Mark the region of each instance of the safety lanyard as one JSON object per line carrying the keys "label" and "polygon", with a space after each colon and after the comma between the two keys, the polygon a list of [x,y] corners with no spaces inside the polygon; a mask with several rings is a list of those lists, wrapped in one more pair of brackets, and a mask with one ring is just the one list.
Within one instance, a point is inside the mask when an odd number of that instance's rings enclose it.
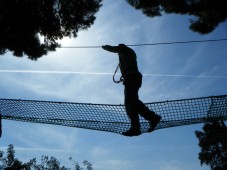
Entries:
{"label": "safety lanyard", "polygon": [[123,76],[121,76],[119,80],[115,80],[115,75],[117,72],[120,66],[120,64],[118,64],[114,73],[113,77],[113,81],[116,83],[124,82],[123,81]]}

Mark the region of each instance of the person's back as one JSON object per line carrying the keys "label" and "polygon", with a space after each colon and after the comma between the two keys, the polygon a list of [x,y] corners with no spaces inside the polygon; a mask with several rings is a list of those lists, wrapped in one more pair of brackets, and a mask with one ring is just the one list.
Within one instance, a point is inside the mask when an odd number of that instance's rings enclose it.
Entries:
{"label": "person's back", "polygon": [[139,72],[137,64],[137,57],[135,52],[130,48],[123,44],[121,44],[117,47],[119,47],[119,52],[118,52],[120,64],[120,69],[123,77],[126,77],[128,74],[133,73],[139,73]]}

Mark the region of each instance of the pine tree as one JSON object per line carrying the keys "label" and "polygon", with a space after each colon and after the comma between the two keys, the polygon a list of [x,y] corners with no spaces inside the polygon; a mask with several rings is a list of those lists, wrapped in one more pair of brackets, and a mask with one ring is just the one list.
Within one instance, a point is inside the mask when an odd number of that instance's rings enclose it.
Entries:
{"label": "pine tree", "polygon": [[199,145],[201,149],[201,151],[199,154],[199,158],[202,166],[204,164],[210,166],[211,170],[226,170],[227,168],[227,128],[224,122],[220,121],[221,122],[216,121],[216,122],[205,123],[203,127],[203,131],[196,131],[195,134],[199,141]]}

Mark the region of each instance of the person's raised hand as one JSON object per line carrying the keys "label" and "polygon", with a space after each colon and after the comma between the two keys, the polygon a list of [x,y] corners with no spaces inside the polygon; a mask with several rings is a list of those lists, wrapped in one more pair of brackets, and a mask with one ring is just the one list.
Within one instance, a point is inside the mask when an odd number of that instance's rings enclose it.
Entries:
{"label": "person's raised hand", "polygon": [[108,50],[112,47],[109,45],[104,45],[101,47],[105,50]]}

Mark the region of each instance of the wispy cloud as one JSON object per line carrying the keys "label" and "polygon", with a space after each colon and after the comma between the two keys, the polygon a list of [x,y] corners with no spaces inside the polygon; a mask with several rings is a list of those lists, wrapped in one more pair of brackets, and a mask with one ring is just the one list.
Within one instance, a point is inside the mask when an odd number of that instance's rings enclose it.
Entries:
{"label": "wispy cloud", "polygon": [[[86,75],[113,75],[113,73],[103,72],[85,72],[67,71],[54,71],[36,70],[0,70],[0,73],[15,73],[38,74],[65,74]],[[227,76],[211,75],[207,75],[207,73],[203,73],[199,75],[195,75],[171,74],[154,74],[144,73],[143,76],[160,77],[176,77],[193,78],[222,78],[226,79],[227,77]],[[218,68],[216,67],[212,69],[215,70]],[[121,75],[117,73],[116,75]]]}
{"label": "wispy cloud", "polygon": [[[164,162],[156,167],[157,169],[158,170],[189,170],[194,169],[198,166],[194,163],[190,163],[186,164],[181,162],[177,160],[169,160],[171,161]],[[202,167],[199,169],[203,169]]]}

